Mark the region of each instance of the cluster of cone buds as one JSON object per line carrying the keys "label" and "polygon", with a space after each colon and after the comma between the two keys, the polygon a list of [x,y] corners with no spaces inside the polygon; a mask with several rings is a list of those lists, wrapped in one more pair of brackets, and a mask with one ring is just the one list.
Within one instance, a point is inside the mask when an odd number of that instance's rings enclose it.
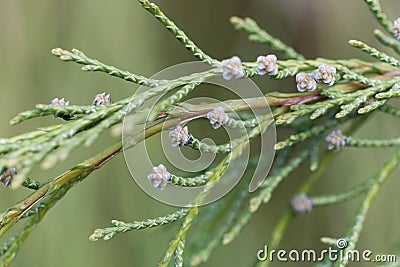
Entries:
{"label": "cluster of cone buds", "polygon": [[[223,60],[220,65],[222,69],[222,75],[225,80],[239,79],[245,77],[245,72],[241,60],[238,56],[233,56],[232,58]],[[260,56],[257,58],[258,74],[262,76],[266,75],[275,76],[278,72],[278,68],[277,59],[276,55],[268,55],[266,56]]]}
{"label": "cluster of cone buds", "polygon": [[[328,86],[332,86],[335,82],[336,78],[336,67],[325,64],[321,64],[318,68],[315,73],[299,72],[296,76],[297,89],[299,92],[314,91],[316,90],[318,82]],[[222,75],[225,80],[239,79],[245,77],[245,71],[242,64],[241,59],[237,56],[233,56],[232,58],[226,59],[221,62],[220,66],[222,69]],[[257,72],[260,76],[267,75],[274,76],[278,74],[279,67],[277,63],[277,59],[276,55],[270,54],[272,55],[260,56],[257,59]],[[400,19],[398,19],[398,27],[393,26],[393,31],[397,30],[400,37]]]}
{"label": "cluster of cone buds", "polygon": [[[100,94],[96,94],[92,103],[93,106],[104,105],[112,104],[111,97],[110,99],[110,94],[107,94],[104,92]],[[64,98],[55,98],[51,101],[50,106],[69,106],[70,102],[65,100]]]}
{"label": "cluster of cone buds", "polygon": [[[107,94],[104,92],[100,94],[96,94],[92,103],[92,106],[95,106],[112,104],[111,97],[110,99],[110,94]],[[51,101],[50,106],[57,107],[64,106],[69,106],[70,102],[65,100],[64,98],[55,98]],[[73,116],[66,114],[68,115],[63,114],[65,115],[54,115],[55,119],[56,117],[60,117],[66,120],[70,120],[72,117]]]}
{"label": "cluster of cone buds", "polygon": [[[171,142],[172,147],[176,147],[181,148],[186,145],[191,146],[195,140],[189,132],[189,130],[187,126],[182,127],[181,125],[178,125],[169,132],[169,135]],[[157,167],[153,167],[153,172],[148,175],[148,179],[151,184],[157,189],[164,190],[169,182],[170,184],[172,180],[171,178],[173,176],[169,173],[164,165],[161,164]],[[229,118],[222,107],[215,108],[207,114],[207,118],[209,119],[210,123],[214,129],[217,129],[224,125],[228,122]]]}
{"label": "cluster of cone buds", "polygon": [[[318,67],[316,74],[301,72],[296,75],[297,89],[301,92],[316,90],[317,82],[330,86],[335,83],[336,67],[323,64]],[[245,72],[240,58],[234,55],[232,58],[223,60],[220,65],[222,69],[222,77],[227,80],[244,78]],[[194,139],[190,133],[187,126],[183,127],[179,125],[170,131],[169,136],[171,139],[171,146],[181,148],[186,145],[192,145]],[[268,75],[273,76],[277,74],[279,69],[277,62],[277,57],[274,55],[269,55],[265,56],[259,56],[257,59],[258,75]],[[171,182],[171,175],[162,164],[157,167],[154,167],[152,173],[148,175],[148,179],[153,186],[162,190],[165,189],[166,185]],[[207,116],[213,128],[217,129],[228,123],[229,118],[222,107],[217,107],[208,113]],[[345,145],[345,141],[336,141],[335,136],[329,136],[325,139],[328,143],[328,149],[337,149]],[[110,96],[103,93],[96,98],[103,99]],[[94,103],[103,103],[95,99]]]}
{"label": "cluster of cone buds", "polygon": [[332,86],[333,85],[335,81],[336,69],[334,66],[330,66],[326,64],[321,64],[318,68],[316,73],[311,73],[301,72],[296,75],[297,89],[300,92],[311,91],[315,91],[317,87],[317,82],[323,83],[324,84],[328,86]]}

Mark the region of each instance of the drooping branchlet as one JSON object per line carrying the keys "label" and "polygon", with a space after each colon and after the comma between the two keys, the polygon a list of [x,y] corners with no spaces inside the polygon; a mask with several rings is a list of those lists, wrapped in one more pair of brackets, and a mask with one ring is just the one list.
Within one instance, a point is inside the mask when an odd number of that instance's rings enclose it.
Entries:
{"label": "drooping branchlet", "polygon": [[171,178],[172,180],[171,174],[167,171],[166,167],[162,164],[161,164],[157,167],[153,167],[153,171],[152,173],[148,175],[148,179],[153,186],[161,190],[163,190],[166,188],[167,184],[171,183]]}
{"label": "drooping branchlet", "polygon": [[4,185],[6,187],[10,185],[12,181],[14,176],[18,173],[17,172],[16,168],[8,168],[7,170],[3,172],[0,176],[0,183],[1,181]]}
{"label": "drooping branchlet", "polygon": [[331,86],[333,85],[335,81],[336,69],[334,66],[330,66],[326,64],[321,64],[320,66],[319,64],[318,70],[314,77],[317,82],[321,82],[329,86]]}
{"label": "drooping branchlet", "polygon": [[393,23],[393,25],[392,30],[397,39],[400,40],[400,18],[397,18]]}
{"label": "drooping branchlet", "polygon": [[180,148],[188,144],[190,145],[193,140],[192,136],[191,135],[188,130],[188,126],[182,127],[178,125],[174,129],[169,132],[169,135],[171,139],[171,145],[174,147],[178,147]]}
{"label": "drooping branchlet", "polygon": [[232,58],[223,60],[220,65],[223,71],[222,75],[225,80],[238,79],[244,77],[245,74],[243,68],[241,60],[238,56],[233,56]]}
{"label": "drooping branchlet", "polygon": [[313,207],[313,203],[311,199],[307,196],[309,195],[302,193],[304,194],[300,194],[294,197],[291,202],[291,205],[293,209],[296,213],[302,213],[311,212]]}
{"label": "drooping branchlet", "polygon": [[92,103],[92,106],[107,105],[112,103],[110,96],[110,94],[105,95],[107,94],[104,92],[100,94],[96,94]]}
{"label": "drooping branchlet", "polygon": [[301,72],[296,75],[297,89],[300,92],[311,91],[315,91],[317,86],[317,84],[313,74],[304,72]]}
{"label": "drooping branchlet", "polygon": [[218,129],[219,128],[223,125],[227,123],[229,119],[228,115],[227,115],[222,107],[218,107],[216,108],[215,108],[207,114],[207,118],[209,119],[210,123],[214,129]]}
{"label": "drooping branchlet", "polygon": [[340,129],[338,129],[333,131],[327,136],[326,136],[325,140],[328,144],[327,149],[329,150],[333,150],[337,152],[339,151],[346,146],[347,138],[342,132]]}
{"label": "drooping branchlet", "polygon": [[271,55],[264,56],[260,56],[257,58],[258,68],[258,74],[262,76],[267,74],[268,75],[276,75],[278,72],[277,58],[276,55],[271,54]]}

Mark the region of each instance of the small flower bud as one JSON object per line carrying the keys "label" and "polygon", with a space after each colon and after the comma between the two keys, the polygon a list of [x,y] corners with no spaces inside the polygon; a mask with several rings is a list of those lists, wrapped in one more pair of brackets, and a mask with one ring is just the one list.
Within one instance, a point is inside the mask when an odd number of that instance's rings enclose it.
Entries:
{"label": "small flower bud", "polygon": [[244,72],[242,64],[240,58],[236,56],[231,57],[233,58],[223,60],[221,63],[222,71],[223,69],[223,73],[222,75],[225,80],[238,79],[244,77]]}
{"label": "small flower bud", "polygon": [[112,103],[110,98],[110,94],[108,94],[106,95],[104,91],[102,94],[96,94],[93,101],[92,106],[105,105],[110,104]]}
{"label": "small flower bud", "polygon": [[347,137],[344,135],[340,129],[332,131],[328,136],[326,136],[325,140],[328,144],[327,150],[333,150],[337,152],[339,151],[346,146]]}
{"label": "small flower bud", "polygon": [[214,129],[217,129],[223,125],[227,123],[229,118],[222,107],[216,107],[218,108],[214,108],[214,110],[209,112],[207,115],[207,117],[210,121],[210,123]]}
{"label": "small flower bud", "polygon": [[315,75],[315,80],[319,82],[321,82],[329,86],[331,86],[334,84],[335,80],[336,69],[334,66],[330,66],[325,64],[321,64],[318,68],[318,71]]}
{"label": "small flower bud", "polygon": [[187,144],[190,144],[191,140],[193,140],[188,130],[188,128],[186,125],[185,127],[177,126],[177,127],[170,131],[169,134],[169,135],[171,139],[171,145],[174,147],[178,147],[180,148]]}
{"label": "small flower bud", "polygon": [[258,74],[262,76],[267,74],[270,75],[276,75],[278,72],[277,58],[276,55],[269,55],[265,56],[260,56],[257,58],[258,68]]}
{"label": "small flower bud", "polygon": [[317,85],[315,80],[313,74],[302,72],[301,72],[296,75],[297,89],[299,92],[312,91],[316,90],[316,87]]}
{"label": "small flower bud", "polygon": [[400,40],[400,18],[397,18],[393,23],[393,25],[392,30],[397,39]]}
{"label": "small flower bud", "polygon": [[305,194],[304,193],[294,197],[291,202],[291,205],[295,212],[298,213],[302,213],[311,212],[313,207],[313,203],[311,199]]}
{"label": "small flower bud", "polygon": [[9,186],[10,185],[12,181],[14,176],[17,174],[17,170],[14,168],[9,168],[0,175],[0,181],[3,182],[5,187]]}
{"label": "small flower bud", "polygon": [[171,182],[171,174],[167,171],[166,167],[162,164],[161,164],[157,167],[153,167],[153,171],[152,173],[148,175],[148,179],[153,186],[161,190],[164,190],[169,182],[170,184]]}
{"label": "small flower bud", "polygon": [[69,106],[69,101],[65,101],[64,98],[58,99],[59,98],[55,98],[51,101],[50,106]]}

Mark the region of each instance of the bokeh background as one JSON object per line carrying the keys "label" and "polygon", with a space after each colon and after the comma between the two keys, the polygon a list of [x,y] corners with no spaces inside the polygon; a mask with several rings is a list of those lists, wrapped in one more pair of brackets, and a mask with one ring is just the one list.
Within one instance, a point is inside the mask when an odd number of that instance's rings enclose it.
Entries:
{"label": "bokeh background", "polygon": [[[51,48],[60,47],[67,49],[78,48],[93,57],[139,74],[150,76],[168,66],[195,59],[174,38],[167,30],[133,0],[100,1],[96,0],[53,1],[49,0],[24,1],[20,0],[1,0],[0,5],[0,137],[9,137],[53,122],[51,118],[35,120],[11,127],[8,122],[16,113],[33,108],[36,103],[49,103],[53,97],[64,97],[72,103],[90,104],[95,93],[110,92],[114,100],[129,96],[136,86],[100,73],[83,73],[77,65],[62,62],[50,54]],[[153,200],[140,190],[129,174],[122,156],[119,156],[69,192],[67,196],[51,210],[27,240],[12,266],[60,266],[155,266],[177,229],[177,225],[119,235],[109,241],[89,242],[88,237],[95,228],[109,226],[111,218],[130,221],[162,215],[174,209]],[[228,22],[231,15],[252,17],[264,28],[309,57],[346,58],[356,57],[373,60],[347,45],[349,38],[359,39],[378,47],[372,33],[373,29],[379,27],[362,0],[287,0],[273,1],[249,0],[213,1],[176,0],[157,2],[165,13],[177,23],[205,51],[218,60],[240,54],[242,60],[254,60],[258,55],[270,52],[268,47],[248,42],[245,34],[235,31]],[[218,249],[206,266],[247,266],[255,260],[256,252],[265,244],[271,230],[285,210],[297,186],[311,173],[303,166],[279,187],[269,205],[262,208],[234,243]],[[383,187],[370,212],[359,245],[359,249],[369,249],[377,253],[398,253],[400,249],[400,214],[398,210],[400,181],[397,170]],[[320,236],[340,237],[347,227],[361,198],[343,204],[316,210],[311,214],[297,217],[281,243],[283,248],[321,248]],[[339,192],[371,177],[390,154],[390,150],[360,150],[348,149],[338,155],[313,193]],[[80,149],[65,162],[48,171],[34,170],[32,176],[42,180],[53,177],[114,141],[107,132],[93,147]],[[386,115],[376,114],[355,134],[369,137],[398,136],[400,123]],[[0,187],[0,209],[4,210],[30,192],[26,189],[12,190]],[[264,91],[285,91],[294,89],[293,80],[277,82],[265,79],[254,79]],[[400,2],[396,0],[382,0],[382,6],[391,20],[400,16]]]}

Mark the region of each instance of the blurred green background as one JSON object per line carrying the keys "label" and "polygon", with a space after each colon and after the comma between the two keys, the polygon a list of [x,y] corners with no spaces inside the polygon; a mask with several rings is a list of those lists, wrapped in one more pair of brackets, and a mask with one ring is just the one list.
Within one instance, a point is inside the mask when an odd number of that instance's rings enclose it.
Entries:
{"label": "blurred green background", "polygon": [[[135,1],[121,0],[112,1],[80,0],[59,1],[41,0],[32,1],[2,0],[0,4],[0,104],[1,108],[0,121],[1,137],[9,137],[52,122],[52,118],[29,121],[14,127],[9,126],[8,121],[19,112],[33,108],[36,103],[49,103],[53,97],[63,97],[75,104],[90,104],[95,93],[110,92],[114,100],[130,95],[137,86],[100,73],[83,73],[77,65],[64,63],[51,55],[50,50],[56,47],[80,49],[90,56],[142,75],[150,76],[168,66],[195,59],[174,38],[171,34]],[[109,241],[89,242],[88,237],[95,228],[109,226],[111,218],[129,221],[162,215],[174,209],[153,200],[140,190],[128,173],[123,157],[120,155],[71,191],[55,208],[51,210],[27,240],[12,266],[69,266],[155,266],[177,229],[177,225],[119,235]],[[270,52],[270,48],[248,42],[245,34],[234,31],[228,21],[231,15],[252,17],[264,28],[309,57],[347,58],[356,57],[373,60],[347,45],[349,38],[360,39],[374,46],[378,46],[371,31],[378,26],[362,0],[305,0],[255,1],[174,0],[157,2],[165,13],[177,23],[205,51],[218,60],[240,54],[242,60],[254,60],[258,55]],[[263,247],[273,227],[283,213],[296,188],[309,174],[304,165],[279,187],[269,205],[261,209],[234,243],[218,249],[206,266],[249,266],[256,258],[256,252]],[[369,214],[359,245],[359,249],[369,249],[377,253],[398,253],[400,249],[400,215],[398,211],[400,179],[398,170],[382,189]],[[323,236],[340,237],[349,224],[360,198],[348,203],[316,210],[311,214],[297,217],[283,239],[282,248],[322,248],[319,238]],[[339,192],[371,177],[391,153],[387,150],[361,150],[347,149],[339,155],[313,193]],[[48,171],[34,170],[32,176],[44,180],[53,177],[115,140],[107,133],[92,148],[82,148],[65,162]],[[356,135],[373,137],[399,135],[400,123],[386,115],[375,114]],[[0,187],[0,208],[4,210],[30,192],[26,189],[11,190]],[[279,82],[258,78],[254,79],[265,92],[274,90],[287,91],[295,87],[292,80]],[[382,5],[390,20],[400,16],[400,0],[383,0]]]}

